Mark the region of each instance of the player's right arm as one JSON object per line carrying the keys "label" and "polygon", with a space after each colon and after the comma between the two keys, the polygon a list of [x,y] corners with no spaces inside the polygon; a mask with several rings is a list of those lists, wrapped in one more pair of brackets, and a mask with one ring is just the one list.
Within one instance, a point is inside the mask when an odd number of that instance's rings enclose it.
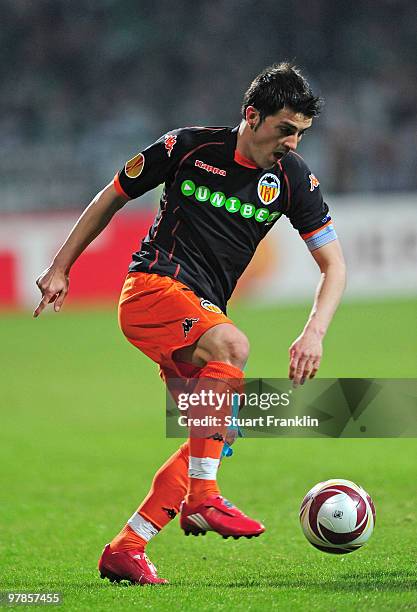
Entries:
{"label": "player's right arm", "polygon": [[68,292],[69,284],[69,273],[73,264],[90,243],[104,230],[116,212],[122,208],[129,199],[117,191],[113,183],[111,183],[98,193],[82,214],[71,231],[68,237],[56,255],[50,266],[35,281],[42,294],[42,299],[32,315],[37,318],[49,302],[54,302],[55,313],[59,311]]}
{"label": "player's right arm", "polygon": [[192,134],[202,131],[196,128],[184,128],[171,131],[164,135],[154,143],[128,161],[116,175],[113,181],[96,196],[80,217],[67,239],[55,257],[50,267],[41,274],[36,282],[42,294],[42,298],[34,313],[34,317],[38,316],[48,303],[54,302],[54,311],[59,311],[68,292],[69,282],[69,272],[72,265],[89,244],[97,237],[110,221],[113,216],[127,201],[138,197],[170,178],[182,157],[194,142]]}

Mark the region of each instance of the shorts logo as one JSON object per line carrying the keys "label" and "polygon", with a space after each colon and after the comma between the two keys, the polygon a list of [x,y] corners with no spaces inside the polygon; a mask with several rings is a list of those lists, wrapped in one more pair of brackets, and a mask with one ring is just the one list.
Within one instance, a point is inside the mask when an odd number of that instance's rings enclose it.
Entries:
{"label": "shorts logo", "polygon": [[263,175],[260,179],[258,183],[258,195],[260,199],[265,205],[269,205],[277,199],[280,193],[280,181],[276,175],[269,173]]}
{"label": "shorts logo", "polygon": [[186,318],[182,323],[184,334],[185,339],[192,328],[194,326],[193,325],[199,321],[199,318]]}
{"label": "shorts logo", "polygon": [[145,160],[144,156],[141,152],[126,162],[125,167],[125,173],[127,177],[132,178],[137,178],[142,172],[144,166]]}
{"label": "shorts logo", "polygon": [[163,509],[167,514],[170,519],[176,518],[175,517],[177,513],[173,508],[170,508],[162,507],[162,511]]}
{"label": "shorts logo", "polygon": [[200,304],[202,308],[213,313],[219,314],[223,314],[220,308],[216,305],[206,299],[200,299]]}
{"label": "shorts logo", "polygon": [[314,189],[318,187],[320,184],[319,180],[315,177],[315,175],[311,173],[308,178],[309,178],[310,182],[310,192],[314,191]]}
{"label": "shorts logo", "polygon": [[220,441],[220,442],[225,440],[222,434],[217,432],[218,433],[216,433],[207,437],[210,439],[212,439]]}
{"label": "shorts logo", "polygon": [[166,134],[164,139],[165,147],[168,157],[170,157],[173,149],[177,141],[177,136],[175,135],[170,134]]}

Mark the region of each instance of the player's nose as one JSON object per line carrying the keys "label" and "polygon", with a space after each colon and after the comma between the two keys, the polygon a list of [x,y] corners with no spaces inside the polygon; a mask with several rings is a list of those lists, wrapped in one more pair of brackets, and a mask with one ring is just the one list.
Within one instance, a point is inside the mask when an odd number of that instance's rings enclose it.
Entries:
{"label": "player's nose", "polygon": [[294,134],[287,137],[284,142],[284,146],[288,148],[288,150],[292,150],[295,151],[297,147],[298,143],[298,138],[297,134]]}

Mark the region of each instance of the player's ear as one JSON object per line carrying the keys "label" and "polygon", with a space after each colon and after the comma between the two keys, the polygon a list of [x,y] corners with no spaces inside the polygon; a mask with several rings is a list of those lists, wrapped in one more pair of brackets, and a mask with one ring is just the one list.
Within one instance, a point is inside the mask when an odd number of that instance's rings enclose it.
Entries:
{"label": "player's ear", "polygon": [[251,129],[256,129],[259,123],[260,119],[260,115],[258,110],[253,106],[249,105],[246,109],[245,116],[245,118],[247,122]]}

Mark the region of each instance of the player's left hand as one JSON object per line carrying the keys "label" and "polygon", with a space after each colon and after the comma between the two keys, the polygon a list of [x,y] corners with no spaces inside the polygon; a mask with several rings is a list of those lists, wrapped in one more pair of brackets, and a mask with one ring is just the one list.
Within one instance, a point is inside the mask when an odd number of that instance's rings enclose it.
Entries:
{"label": "player's left hand", "polygon": [[293,343],[289,349],[290,362],[289,365],[289,378],[293,381],[293,385],[297,386],[304,383],[307,378],[313,378],[316,374],[320,365],[322,354],[322,337],[313,330],[305,330]]}

